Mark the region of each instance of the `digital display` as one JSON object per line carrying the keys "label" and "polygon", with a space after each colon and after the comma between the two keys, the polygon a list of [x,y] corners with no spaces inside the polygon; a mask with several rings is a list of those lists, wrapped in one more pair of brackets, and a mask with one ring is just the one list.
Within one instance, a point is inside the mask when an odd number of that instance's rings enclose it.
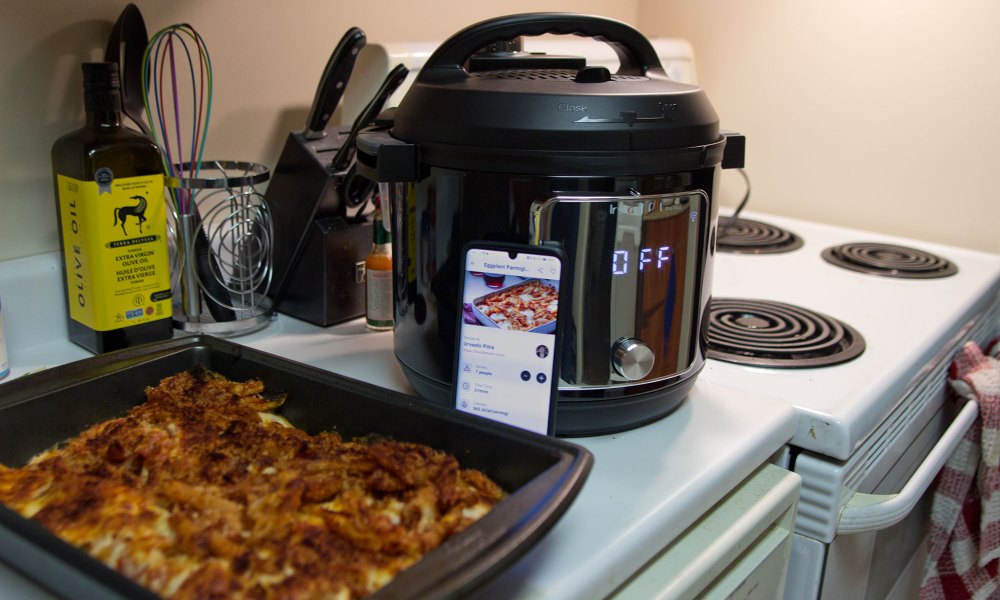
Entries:
{"label": "digital display", "polygon": [[[657,233],[665,228],[658,226],[657,221],[674,221],[680,216],[683,223],[694,223],[697,219],[697,211],[690,210],[689,198],[685,196],[666,196],[648,200],[616,202],[608,207],[608,215],[615,215],[624,235],[615,236],[618,242],[611,256],[611,275],[616,276],[633,275],[650,271],[668,271],[675,259],[675,241],[669,238],[657,240]],[[641,235],[628,235],[629,224],[634,221]],[[634,246],[626,245],[630,241],[635,242]],[[687,235],[682,235],[679,239],[684,240]],[[687,217],[682,216],[687,211]]]}
{"label": "digital display", "polygon": [[612,257],[612,275],[627,275],[631,269],[636,269],[641,272],[650,269],[662,270],[670,267],[670,262],[673,257],[673,250],[671,246],[665,245],[654,248],[641,248],[637,250],[614,250]]}
{"label": "digital display", "polygon": [[470,248],[466,255],[462,299],[463,311],[459,336],[455,379],[455,407],[459,410],[543,434],[549,433],[553,400],[556,328],[559,300],[561,262],[556,256],[518,252],[514,257],[506,250]]}

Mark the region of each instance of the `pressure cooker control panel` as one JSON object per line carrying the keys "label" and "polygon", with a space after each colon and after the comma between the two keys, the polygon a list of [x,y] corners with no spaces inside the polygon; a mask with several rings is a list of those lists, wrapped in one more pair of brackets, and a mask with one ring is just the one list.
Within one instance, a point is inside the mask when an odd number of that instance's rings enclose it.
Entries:
{"label": "pressure cooker control panel", "polygon": [[695,359],[697,330],[697,275],[705,207],[709,206],[705,192],[698,190],[668,194],[613,196],[558,196],[534,203],[532,210],[532,235],[534,242],[557,241],[564,249],[574,281],[568,326],[579,333],[566,335],[564,344],[570,364],[563,364],[563,382],[570,387],[589,388],[614,386],[639,381],[648,382],[681,374],[691,367]]}

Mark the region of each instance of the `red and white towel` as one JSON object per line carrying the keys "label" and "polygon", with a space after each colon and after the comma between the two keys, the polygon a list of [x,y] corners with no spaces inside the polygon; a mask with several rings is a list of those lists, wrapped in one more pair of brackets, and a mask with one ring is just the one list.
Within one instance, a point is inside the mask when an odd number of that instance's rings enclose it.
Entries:
{"label": "red and white towel", "polygon": [[949,374],[950,383],[959,395],[979,403],[980,415],[943,468],[935,481],[928,555],[920,595],[920,600],[1000,599],[1000,579],[998,575],[998,559],[1000,555],[1000,340],[994,340],[985,354],[976,343],[967,343],[953,361]]}

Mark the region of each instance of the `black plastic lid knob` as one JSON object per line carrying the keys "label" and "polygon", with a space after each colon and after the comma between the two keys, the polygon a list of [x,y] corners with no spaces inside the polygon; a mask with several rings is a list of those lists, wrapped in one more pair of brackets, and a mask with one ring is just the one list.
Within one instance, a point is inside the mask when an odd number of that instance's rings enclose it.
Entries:
{"label": "black plastic lid knob", "polygon": [[578,83],[601,83],[611,81],[612,76],[610,72],[607,68],[600,66],[587,66],[579,70],[573,80]]}

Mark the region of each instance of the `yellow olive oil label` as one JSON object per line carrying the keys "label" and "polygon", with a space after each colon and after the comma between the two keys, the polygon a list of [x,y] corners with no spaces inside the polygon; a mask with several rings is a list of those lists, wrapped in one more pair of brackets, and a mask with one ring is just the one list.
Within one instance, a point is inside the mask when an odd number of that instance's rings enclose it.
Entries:
{"label": "yellow olive oil label", "polygon": [[171,317],[172,313],[163,175],[118,178],[108,169],[99,169],[93,181],[82,181],[59,175],[57,180],[70,318],[96,331],[107,331]]}

